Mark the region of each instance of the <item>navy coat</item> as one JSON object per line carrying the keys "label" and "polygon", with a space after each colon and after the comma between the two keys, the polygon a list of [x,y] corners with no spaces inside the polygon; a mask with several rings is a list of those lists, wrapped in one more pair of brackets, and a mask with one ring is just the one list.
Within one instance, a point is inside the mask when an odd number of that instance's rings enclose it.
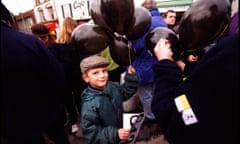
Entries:
{"label": "navy coat", "polygon": [[[204,55],[194,68],[185,81],[182,81],[182,72],[175,62],[168,60],[161,60],[153,67],[156,86],[155,93],[152,103],[152,110],[156,117],[158,122],[170,144],[227,144],[234,144],[239,143],[238,131],[239,125],[238,115],[239,113],[239,108],[237,108],[239,104],[239,58],[238,33],[234,35],[222,38],[219,42]],[[189,125],[184,124],[183,116],[184,112],[178,110],[174,99],[183,94],[185,94],[197,121]]]}
{"label": "navy coat", "polygon": [[61,118],[62,114],[63,103],[62,98],[63,98],[62,91],[65,87],[65,80],[63,68],[52,53],[44,46],[42,42],[35,37],[24,33],[19,32],[11,28],[9,28],[1,24],[1,103],[1,129],[3,142],[25,144],[36,144],[41,143],[42,132]]}

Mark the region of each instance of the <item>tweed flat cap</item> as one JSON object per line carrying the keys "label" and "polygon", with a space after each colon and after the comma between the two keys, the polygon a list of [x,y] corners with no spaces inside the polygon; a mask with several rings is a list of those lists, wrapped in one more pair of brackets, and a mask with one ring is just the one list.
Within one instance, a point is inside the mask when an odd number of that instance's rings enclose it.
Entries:
{"label": "tweed flat cap", "polygon": [[111,63],[108,60],[100,56],[94,55],[92,56],[90,56],[85,58],[81,61],[80,66],[82,74],[86,72],[88,70],[92,68],[105,67],[109,65]]}

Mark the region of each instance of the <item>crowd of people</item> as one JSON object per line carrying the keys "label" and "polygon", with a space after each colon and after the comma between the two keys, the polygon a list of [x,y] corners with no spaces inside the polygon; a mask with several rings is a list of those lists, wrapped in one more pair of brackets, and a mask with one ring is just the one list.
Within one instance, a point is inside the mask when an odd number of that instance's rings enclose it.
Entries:
{"label": "crowd of people", "polygon": [[[108,47],[104,50],[94,55],[84,56],[76,52],[74,47],[71,43],[71,36],[73,31],[78,25],[76,21],[69,17],[64,19],[59,33],[56,38],[51,35],[47,26],[41,23],[31,25],[31,35],[15,30],[13,16],[1,1],[1,97],[2,103],[1,140],[2,144],[45,144],[44,135],[56,144],[70,144],[65,128],[66,125],[70,125],[73,134],[80,130],[89,144],[118,144],[129,138],[131,130],[123,128],[122,118],[124,111],[123,103],[136,95],[141,102],[142,110],[146,115],[143,123],[157,123],[169,144],[196,144],[209,143],[228,144],[239,143],[238,115],[239,77],[238,11],[234,12],[229,20],[227,27],[209,49],[197,55],[189,54],[187,61],[174,61],[170,42],[166,39],[160,39],[153,50],[153,54],[149,53],[146,44],[146,37],[155,27],[165,27],[173,30],[177,34],[179,26],[176,20],[176,11],[169,10],[161,16],[156,0],[144,0],[142,6],[151,13],[151,25],[148,31],[141,37],[131,41],[135,51],[135,57],[133,63],[126,67],[120,67],[111,57]],[[125,73],[123,82],[120,81],[122,73]]]}

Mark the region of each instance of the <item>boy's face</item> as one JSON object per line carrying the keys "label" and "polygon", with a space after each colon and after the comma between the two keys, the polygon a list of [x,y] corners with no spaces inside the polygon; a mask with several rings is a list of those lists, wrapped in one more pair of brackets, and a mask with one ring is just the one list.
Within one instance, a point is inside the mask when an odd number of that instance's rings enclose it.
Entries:
{"label": "boy's face", "polygon": [[92,87],[100,89],[104,89],[106,86],[108,79],[108,72],[106,67],[102,67],[98,68],[94,68],[90,69],[85,73],[82,76],[83,80],[91,85]]}

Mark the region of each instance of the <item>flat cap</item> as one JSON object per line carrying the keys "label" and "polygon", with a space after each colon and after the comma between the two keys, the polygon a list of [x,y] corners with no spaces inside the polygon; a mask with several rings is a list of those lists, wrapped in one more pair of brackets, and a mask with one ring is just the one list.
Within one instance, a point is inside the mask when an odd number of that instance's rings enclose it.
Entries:
{"label": "flat cap", "polygon": [[42,24],[38,23],[40,24],[35,24],[31,26],[31,30],[33,34],[40,35],[47,35],[49,33],[49,29],[46,25]]}
{"label": "flat cap", "polygon": [[94,55],[92,56],[90,56],[85,58],[81,61],[80,66],[82,74],[86,72],[88,70],[92,68],[105,67],[109,65],[110,63],[108,59],[107,61],[107,59],[100,56]]}

